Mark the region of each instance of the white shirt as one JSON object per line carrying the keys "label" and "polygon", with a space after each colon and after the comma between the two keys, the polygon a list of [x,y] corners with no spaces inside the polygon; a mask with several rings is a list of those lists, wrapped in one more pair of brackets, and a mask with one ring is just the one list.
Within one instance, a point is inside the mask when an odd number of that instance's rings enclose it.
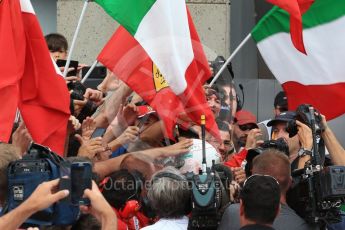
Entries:
{"label": "white shirt", "polygon": [[163,218],[159,220],[159,221],[152,225],[142,228],[142,230],[183,230],[187,230],[188,224],[188,217],[186,216],[181,217],[183,218],[175,219],[167,219]]}

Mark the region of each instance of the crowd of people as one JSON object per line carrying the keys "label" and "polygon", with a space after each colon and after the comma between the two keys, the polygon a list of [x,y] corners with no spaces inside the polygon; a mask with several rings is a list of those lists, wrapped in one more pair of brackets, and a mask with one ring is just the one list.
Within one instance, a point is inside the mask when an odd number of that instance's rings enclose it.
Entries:
{"label": "crowd of people", "polygon": [[[73,226],[32,226],[32,228],[49,229],[187,229],[192,208],[191,201],[192,194],[185,174],[186,170],[193,172],[196,166],[187,167],[188,162],[179,160],[183,156],[190,153],[196,139],[202,139],[200,126],[182,119],[181,124],[176,124],[175,140],[168,140],[164,137],[163,124],[156,112],[123,82],[110,72],[96,89],[87,88],[80,81],[80,71],[85,65],[79,65],[76,76],[65,77],[66,84],[71,94],[71,116],[69,122],[64,158],[76,161],[91,162],[93,172],[96,176],[90,189],[85,189],[84,196],[90,199],[90,206],[80,206],[81,215]],[[311,162],[313,147],[313,135],[310,126],[297,120],[297,135],[291,137],[286,129],[289,122],[296,120],[296,111],[288,111],[288,101],[284,92],[279,92],[275,98],[272,118],[259,123],[253,113],[237,106],[236,93],[232,79],[222,78],[211,87],[204,85],[205,94],[208,104],[214,115],[221,137],[221,143],[210,134],[206,133],[206,142],[219,154],[212,158],[216,163],[226,166],[233,173],[229,183],[225,183],[228,201],[218,212],[223,212],[218,229],[272,229],[281,230],[292,229],[296,230],[319,229],[318,225],[309,223],[298,215],[287,203],[287,193],[293,182],[291,175],[296,170],[302,169]],[[16,208],[0,217],[0,229],[18,229],[32,214],[51,205],[68,196],[69,190],[57,191],[59,179],[40,184],[29,198]],[[10,144],[0,143],[0,209],[5,208],[7,199],[7,168],[10,163],[19,159],[26,154],[32,140],[24,122],[20,121],[14,127]],[[321,113],[323,130],[321,135],[327,150],[325,155],[333,165],[345,166],[345,151],[327,124],[325,117]],[[54,61],[67,58],[68,46],[66,39],[61,34],[50,34],[45,38]],[[249,151],[261,147],[264,141],[282,140],[287,146],[288,152],[269,147],[249,161]],[[345,219],[338,224],[328,225],[328,229],[345,229]],[[245,166],[250,163],[251,167],[246,174]]]}

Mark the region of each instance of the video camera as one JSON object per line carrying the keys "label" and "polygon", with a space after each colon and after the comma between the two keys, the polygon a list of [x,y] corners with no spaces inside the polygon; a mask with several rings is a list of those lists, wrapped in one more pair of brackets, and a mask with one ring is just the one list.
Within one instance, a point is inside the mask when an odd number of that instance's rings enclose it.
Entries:
{"label": "video camera", "polygon": [[[32,143],[29,148],[26,155],[21,159],[10,163],[7,170],[8,188],[7,204],[5,209],[2,214],[4,214],[16,208],[22,203],[33,193],[37,186],[44,182],[53,180],[61,177],[63,172],[71,172],[69,163],[48,148],[34,143]],[[79,217],[79,206],[75,205],[70,202],[63,202],[61,201],[49,207],[34,214],[24,222],[29,226],[58,225],[69,225],[74,223]],[[77,181],[82,186],[81,179],[85,179],[83,177],[79,177]],[[74,193],[71,189],[70,197],[75,198]],[[91,182],[91,178],[89,177],[89,182]]]}
{"label": "video camera", "polygon": [[[303,104],[298,107],[296,111],[296,119],[307,125],[311,128],[313,136],[313,147],[311,159],[312,161],[303,168],[292,173],[294,184],[287,194],[287,201],[290,207],[294,209],[300,216],[310,223],[319,224],[322,228],[327,224],[341,222],[340,207],[345,197],[345,166],[332,166],[324,167],[324,155],[321,159],[320,148],[324,148],[323,141],[321,135],[323,129],[321,115],[315,115],[315,110],[311,105]],[[295,122],[290,122],[287,129],[291,137],[295,135],[297,128]]]}
{"label": "video camera", "polygon": [[324,130],[324,128],[322,124],[322,118],[320,114],[316,111],[318,113],[311,114],[310,108],[311,106],[307,104],[302,104],[298,108],[297,107],[295,120],[292,120],[288,122],[287,127],[286,129],[289,134],[289,137],[292,137],[296,135],[298,131],[296,121],[297,120],[305,124],[310,128],[312,129],[313,124],[315,124],[315,131],[316,135],[321,135],[321,134]]}
{"label": "video camera", "polygon": [[252,173],[251,174],[252,166],[252,162],[255,157],[260,154],[264,151],[269,148],[277,149],[289,156],[289,148],[286,142],[281,138],[280,138],[276,140],[267,140],[259,147],[252,149],[248,150],[248,152],[246,158],[247,164],[246,162],[245,168],[245,172],[247,177],[249,177]]}

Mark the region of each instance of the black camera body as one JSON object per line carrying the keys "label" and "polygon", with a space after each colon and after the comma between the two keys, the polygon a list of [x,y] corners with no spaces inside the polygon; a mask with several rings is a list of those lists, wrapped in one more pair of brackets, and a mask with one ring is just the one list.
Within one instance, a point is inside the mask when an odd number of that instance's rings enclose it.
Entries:
{"label": "black camera body", "polygon": [[[30,196],[41,183],[59,178],[62,176],[62,171],[69,171],[65,168],[70,164],[61,157],[46,147],[32,142],[26,154],[20,159],[10,163],[7,170],[8,190],[7,204],[2,213],[2,215],[16,208]],[[70,203],[60,201],[43,210],[37,212],[28,218],[23,225],[23,227],[30,226],[56,225],[60,226],[71,225],[78,219],[79,213],[79,206],[75,206]]]}
{"label": "black camera body", "polygon": [[[321,154],[324,149],[324,145],[321,134],[325,128],[322,125],[322,119],[318,112],[316,114],[314,108],[310,105],[303,104],[298,107],[296,111],[296,119],[307,125],[311,128],[313,137],[313,147],[311,161],[303,169],[295,170],[292,174],[294,183],[287,194],[287,202],[296,212],[298,214],[308,222],[314,224],[319,224],[322,228],[327,224],[341,222],[340,206],[345,197],[345,166],[332,166],[324,167],[324,154]],[[290,122],[287,127],[290,137],[294,136],[297,132],[297,128],[296,123]]]}
{"label": "black camera body", "polygon": [[293,174],[294,184],[287,194],[287,202],[291,208],[295,210],[297,214],[303,218],[308,222],[314,224],[337,223],[341,221],[340,205],[344,201],[345,193],[345,166],[330,166],[318,171],[314,172],[312,176],[308,177],[304,168],[300,173],[296,172]]}
{"label": "black camera body", "polygon": [[310,109],[311,105],[305,104],[301,104],[296,110],[296,115],[295,120],[289,121],[286,128],[290,138],[296,135],[298,131],[296,121],[297,120],[305,124],[311,128],[312,124],[312,120],[314,116],[315,118],[315,131],[317,135],[319,135],[323,132],[324,128],[322,124],[322,118],[320,114],[316,114],[312,115]]}
{"label": "black camera body", "polygon": [[276,140],[267,140],[259,147],[252,149],[248,150],[248,152],[246,158],[247,164],[246,162],[245,168],[245,172],[247,177],[249,177],[252,173],[251,174],[252,166],[252,162],[255,157],[260,154],[264,151],[269,148],[277,149],[284,153],[285,153],[285,155],[289,156],[289,148],[287,143],[281,138],[280,138]]}

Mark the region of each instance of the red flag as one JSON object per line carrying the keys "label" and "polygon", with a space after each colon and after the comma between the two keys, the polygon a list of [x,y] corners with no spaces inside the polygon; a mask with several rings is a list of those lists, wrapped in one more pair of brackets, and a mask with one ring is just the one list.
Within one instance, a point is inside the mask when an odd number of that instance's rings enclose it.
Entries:
{"label": "red flag", "polygon": [[4,1],[0,1],[0,75],[0,99],[1,103],[0,110],[0,141],[7,142],[10,137],[18,102],[18,87],[17,83],[21,78],[24,71],[25,59],[25,42],[23,42],[24,32],[19,1],[2,0]]}
{"label": "red flag", "polygon": [[179,95],[175,95],[168,85],[158,68],[154,64],[147,54],[137,41],[122,27],[117,30],[103,49],[97,59],[104,65],[111,70],[123,81],[155,109],[165,125],[166,133],[169,138],[173,138],[173,127],[176,122],[178,115],[185,112],[194,122],[200,124],[200,118],[202,114],[206,114],[206,127],[214,136],[219,137],[218,127],[215,123],[213,114],[208,105],[206,99],[202,85],[211,75],[210,69],[197,33],[192,20],[188,11],[188,19],[194,54],[194,59],[186,71],[185,77],[188,85],[185,91]]}
{"label": "red flag", "polygon": [[303,14],[308,10],[314,1],[315,0],[266,0],[269,2],[287,11],[290,15],[290,33],[292,42],[296,49],[305,54],[306,54],[306,52],[303,40],[303,35],[302,14]]}
{"label": "red flag", "polygon": [[[4,141],[8,141],[10,132],[12,128],[14,117],[17,107],[19,107],[21,114],[30,134],[35,142],[49,147],[54,151],[60,154],[64,153],[64,147],[67,129],[67,123],[70,115],[69,108],[69,93],[66,85],[64,79],[58,76],[53,65],[49,52],[36,16],[29,0],[21,0],[19,6],[19,1],[3,0],[0,4],[0,9],[4,11],[8,10],[10,12],[4,20],[6,20],[9,32],[20,30],[20,34],[14,32],[12,37],[17,38],[9,40],[5,45],[5,40],[1,38],[0,42],[0,46],[12,47],[8,53],[13,60],[5,62],[0,62],[0,69],[11,70],[14,74],[2,75],[0,82],[0,86],[5,85],[11,82],[13,95],[3,101],[11,100],[3,115],[5,124],[11,124],[11,128],[5,127]],[[8,18],[11,14],[16,16],[15,20]],[[18,89],[19,93],[15,93],[15,89]],[[1,26],[4,22],[2,17]],[[4,73],[12,73],[8,71]],[[4,56],[0,55],[1,59]],[[12,100],[12,97],[17,100]]]}

